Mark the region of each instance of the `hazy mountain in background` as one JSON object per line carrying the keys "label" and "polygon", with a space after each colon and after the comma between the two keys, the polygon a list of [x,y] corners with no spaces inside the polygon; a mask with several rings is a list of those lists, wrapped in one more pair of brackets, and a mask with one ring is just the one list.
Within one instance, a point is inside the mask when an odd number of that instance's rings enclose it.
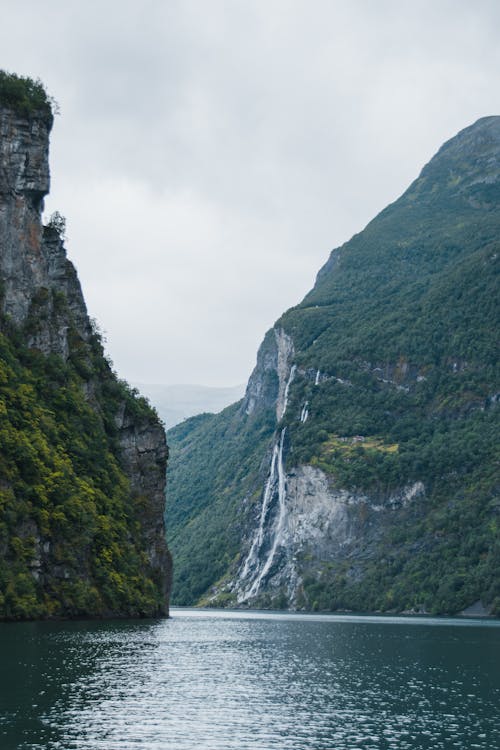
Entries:
{"label": "hazy mountain in background", "polygon": [[167,428],[171,428],[187,418],[203,413],[218,413],[227,406],[243,397],[245,390],[245,384],[228,387],[213,387],[198,385],[183,385],[179,384],[171,385],[135,383],[135,387],[145,396],[156,409],[161,419]]}

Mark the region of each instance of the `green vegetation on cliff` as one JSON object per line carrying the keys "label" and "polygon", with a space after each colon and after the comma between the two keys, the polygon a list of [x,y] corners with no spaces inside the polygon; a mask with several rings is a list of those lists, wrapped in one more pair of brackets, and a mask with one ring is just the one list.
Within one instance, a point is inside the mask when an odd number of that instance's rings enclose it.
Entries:
{"label": "green vegetation on cliff", "polygon": [[[436,613],[457,612],[480,599],[492,612],[500,613],[500,500],[498,483],[500,457],[498,444],[500,374],[498,367],[498,268],[500,263],[500,118],[486,118],[449,141],[399,200],[386,209],[367,228],[333,253],[302,303],[286,312],[276,324],[293,341],[295,371],[285,416],[276,427],[286,427],[286,471],[292,475],[303,464],[321,468],[332,485],[383,508],[392,492],[422,482],[426,493],[408,507],[380,513],[378,522],[360,499],[357,519],[359,529],[366,525],[357,551],[346,540],[345,556],[321,560],[308,553],[297,561],[302,582],[295,605],[313,609],[385,610],[425,609]],[[169,503],[176,511],[170,522],[173,548],[181,562],[174,595],[185,603],[195,602],[184,582],[190,576],[190,529],[198,524],[196,505],[187,477],[198,476],[199,464],[215,465],[204,498],[215,498],[229,520],[225,534],[238,534],[243,551],[247,550],[260,502],[270,451],[255,454],[246,484],[253,487],[253,495],[235,488],[227,457],[234,455],[226,437],[217,437],[222,417],[211,417],[206,426],[187,423],[170,434],[174,480]],[[251,444],[253,417],[238,408],[224,434],[241,435]],[[205,558],[206,593],[224,576],[209,552]],[[285,590],[267,595],[252,603],[276,607],[288,602]],[[228,547],[222,537],[211,543],[220,559]],[[241,556],[225,572],[225,580],[234,580]],[[216,455],[227,456],[222,467],[214,464]],[[180,515],[189,503],[189,524]],[[272,420],[273,405],[266,410]]]}
{"label": "green vegetation on cliff", "polygon": [[[267,446],[274,430],[274,423],[270,414],[264,414],[252,421],[250,430],[239,424],[238,415],[239,403],[216,415],[205,414],[186,420],[169,431],[169,447],[175,458],[171,468],[169,463],[167,490],[167,531],[169,547],[173,552],[175,569],[173,595],[176,604],[188,605],[199,600],[209,587],[225,574],[234,561],[238,559],[241,546],[241,537],[245,529],[235,497],[252,496],[256,501],[261,486],[255,482],[255,468]],[[186,483],[186,472],[190,472],[191,480]],[[260,481],[266,481],[263,474]]]}
{"label": "green vegetation on cliff", "polygon": [[46,227],[41,224],[41,211],[49,183],[48,142],[53,106],[41,83],[0,72],[0,597],[0,619],[99,616],[157,616],[167,613],[170,561],[164,536],[164,497],[167,451],[164,431],[154,410],[113,373],[87,312],[77,275],[63,248],[64,220],[57,212]]}
{"label": "green vegetation on cliff", "polygon": [[[25,334],[3,318],[0,325],[0,618],[19,619],[58,616],[104,616],[114,612],[124,615],[152,614],[164,608],[163,593],[147,560],[141,524],[141,498],[132,498],[128,479],[120,465],[115,416],[121,404],[138,419],[152,420],[154,416],[147,404],[116,379],[104,357],[98,336],[94,335],[89,348],[75,347],[67,363],[56,355],[45,355],[24,345]],[[84,366],[98,383],[97,409],[90,406],[84,395],[82,372]]]}
{"label": "green vegetation on cliff", "polygon": [[36,113],[47,121],[51,123],[53,118],[54,102],[47,94],[45,89],[41,81],[17,75],[0,70],[0,102],[10,107],[20,115],[28,116]]}

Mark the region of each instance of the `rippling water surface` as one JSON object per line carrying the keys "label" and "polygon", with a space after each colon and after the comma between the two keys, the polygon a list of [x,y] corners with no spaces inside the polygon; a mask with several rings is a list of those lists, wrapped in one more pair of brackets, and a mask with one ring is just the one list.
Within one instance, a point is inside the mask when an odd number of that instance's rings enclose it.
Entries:
{"label": "rippling water surface", "polygon": [[500,748],[500,622],[425,620],[174,610],[169,621],[0,624],[0,749],[5,750],[201,750],[306,750],[387,750]]}

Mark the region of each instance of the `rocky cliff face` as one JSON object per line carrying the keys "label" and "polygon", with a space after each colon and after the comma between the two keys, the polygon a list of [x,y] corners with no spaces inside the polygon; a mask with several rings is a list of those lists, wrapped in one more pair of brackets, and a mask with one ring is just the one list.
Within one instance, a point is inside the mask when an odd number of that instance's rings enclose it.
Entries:
{"label": "rocky cliff face", "polygon": [[409,505],[420,501],[426,492],[423,482],[415,482],[391,492],[381,493],[363,492],[336,487],[334,481],[321,469],[306,464],[285,470],[283,454],[286,432],[284,427],[274,448],[269,476],[265,485],[259,517],[249,549],[234,579],[225,585],[225,590],[235,593],[238,605],[257,603],[262,596],[265,601],[283,603],[286,607],[301,608],[308,602],[304,599],[303,580],[309,575],[315,577],[324,567],[346,564],[346,575],[353,579],[363,574],[360,560],[373,558],[386,530],[408,516]]}
{"label": "rocky cliff face", "polygon": [[35,290],[41,287],[47,278],[47,263],[41,263],[42,228],[39,214],[49,188],[48,143],[50,124],[44,115],[29,118],[3,106],[0,124],[1,132],[1,157],[0,187],[1,201],[0,214],[2,238],[2,275],[5,288],[4,308],[17,324],[22,323],[26,318]]}
{"label": "rocky cliff face", "polygon": [[294,350],[293,341],[282,328],[273,328],[266,336],[257,356],[257,364],[249,380],[245,395],[243,407],[246,414],[251,415],[257,410],[264,410],[270,407],[275,409],[277,422],[281,419],[286,409],[289,390],[295,371],[292,363]]}
{"label": "rocky cliff face", "polygon": [[[241,408],[247,415],[273,408],[277,427],[270,453],[268,472],[258,506],[258,517],[249,523],[254,533],[243,541],[245,552],[234,577],[223,585],[223,591],[232,593],[239,605],[271,603],[297,608],[307,603],[304,597],[303,580],[309,575],[317,578],[323,568],[345,563],[348,577],[355,579],[362,574],[358,560],[374,558],[385,531],[408,518],[410,505],[415,502],[417,508],[410,508],[413,516],[425,494],[425,486],[421,480],[391,490],[361,491],[339,487],[333,478],[317,466],[286,464],[286,456],[291,454],[290,423],[304,425],[309,417],[309,399],[295,401],[295,414],[286,415],[291,390],[296,378],[315,390],[330,381],[352,390],[352,383],[318,369],[301,367],[295,360],[295,347],[292,339],[279,324],[266,335],[257,357],[257,365],[251,376]],[[401,383],[403,379],[417,377],[406,364],[396,373],[396,369],[385,364],[384,368],[371,368],[381,382],[393,384],[397,389],[408,390]],[[348,440],[362,445],[366,438],[359,436]],[[216,587],[212,601],[217,601],[221,591]]]}
{"label": "rocky cliff face", "polygon": [[[14,442],[42,440],[48,447],[33,446],[36,471],[32,482],[41,481],[42,474],[56,482],[51,449],[63,456],[69,481],[66,496],[54,498],[46,485],[30,497],[29,480],[14,451],[0,479],[11,520],[0,536],[6,560],[5,589],[0,595],[0,604],[5,606],[4,617],[91,614],[167,614],[171,567],[165,539],[164,506],[167,449],[164,431],[152,410],[113,375],[105,359],[99,339],[90,323],[77,274],[66,254],[58,226],[42,226],[41,213],[49,185],[48,148],[52,117],[48,108],[20,106],[0,99],[0,263],[2,330],[5,347],[5,364],[11,368],[5,391],[6,416],[4,439]],[[49,407],[55,422],[52,433],[47,436],[32,412],[21,429],[9,419],[15,408],[14,378],[38,395],[37,408]],[[83,516],[88,515],[89,528],[81,532],[81,549],[71,557],[61,524],[70,524],[65,533],[79,543],[69,508],[63,509],[72,491]],[[24,546],[26,568],[31,570],[37,587],[26,581],[30,593],[23,597],[16,587],[24,574],[12,543],[14,537]],[[97,460],[92,470],[91,443],[100,443],[102,466]],[[58,399],[61,410],[68,410],[71,426],[59,424]],[[91,426],[93,440],[78,436],[87,424]],[[136,604],[133,592],[123,590],[132,579],[136,588]]]}
{"label": "rocky cliff face", "polygon": [[[498,422],[496,406],[499,378],[493,331],[498,325],[497,285],[500,190],[500,117],[484,118],[445,144],[404,195],[343,246],[334,250],[304,301],[286,313],[265,336],[243,401],[219,417],[186,424],[169,432],[174,455],[170,501],[175,513],[174,549],[181,562],[175,594],[186,605],[198,599],[215,604],[331,609],[456,612],[481,599],[489,610],[500,611],[498,571],[500,552],[494,437]],[[212,503],[213,519],[222,515],[232,534],[212,520],[210,528],[220,539],[211,585],[196,590],[189,567],[198,562],[197,545],[212,549],[202,530],[210,515],[187,485],[187,476]],[[192,542],[190,558],[182,556],[189,532]],[[211,479],[201,469],[206,463],[214,467]],[[221,575],[222,552],[226,553],[225,574]],[[239,479],[235,466],[247,466]]]}
{"label": "rocky cliff face", "polygon": [[129,480],[132,495],[147,500],[142,502],[141,517],[145,552],[151,569],[158,572],[167,608],[171,581],[172,562],[166,544],[165,517],[165,489],[168,452],[164,430],[161,424],[151,419],[138,418],[127,413],[126,403],[122,403],[116,417],[116,423],[118,428],[121,464]]}
{"label": "rocky cliff face", "polygon": [[[41,219],[43,200],[49,189],[48,145],[51,121],[43,114],[27,117],[3,106],[0,113],[1,140],[0,165],[0,225],[1,239],[0,272],[3,285],[3,311],[15,325],[22,327],[30,315],[36,316],[38,325],[34,331],[29,333],[29,345],[47,353],[58,353],[66,360],[69,355],[68,333],[71,326],[83,341],[88,341],[91,329],[80,285],[73,265],[68,261],[61,237],[56,229],[42,226]],[[63,295],[66,304],[63,314],[58,314],[57,295]]]}

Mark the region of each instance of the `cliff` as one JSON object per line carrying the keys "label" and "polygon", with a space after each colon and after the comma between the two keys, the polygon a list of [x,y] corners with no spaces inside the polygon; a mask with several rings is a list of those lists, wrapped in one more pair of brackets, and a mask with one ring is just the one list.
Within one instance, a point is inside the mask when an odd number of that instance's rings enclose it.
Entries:
{"label": "cliff", "polygon": [[0,276],[1,284],[0,343],[0,617],[10,619],[41,617],[167,615],[171,564],[165,541],[164,514],[165,473],[168,452],[163,427],[147,402],[114,375],[104,355],[99,336],[89,319],[77,274],[65,252],[60,222],[42,226],[43,200],[49,189],[48,147],[52,120],[51,106],[40,84],[0,73]]}
{"label": "cliff", "polygon": [[264,338],[244,399],[218,416],[195,419],[168,432],[172,450],[170,495],[172,547],[178,561],[173,601],[220,605],[456,613],[481,600],[487,612],[500,612],[500,560],[497,433],[499,380],[497,349],[500,206],[500,117],[481,119],[444,145],[405,193],[341,248],[334,249],[305,300],[284,314]]}

